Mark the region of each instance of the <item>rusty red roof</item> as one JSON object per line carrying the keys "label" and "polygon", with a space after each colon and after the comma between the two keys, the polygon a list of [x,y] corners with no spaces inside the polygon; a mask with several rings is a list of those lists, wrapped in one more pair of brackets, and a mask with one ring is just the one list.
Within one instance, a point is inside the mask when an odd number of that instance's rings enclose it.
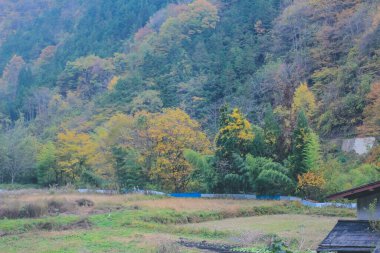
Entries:
{"label": "rusty red roof", "polygon": [[341,192],[328,196],[327,198],[331,200],[342,198],[355,199],[362,196],[369,195],[374,194],[372,193],[380,192],[380,181],[378,181],[373,183],[372,183],[358,187]]}

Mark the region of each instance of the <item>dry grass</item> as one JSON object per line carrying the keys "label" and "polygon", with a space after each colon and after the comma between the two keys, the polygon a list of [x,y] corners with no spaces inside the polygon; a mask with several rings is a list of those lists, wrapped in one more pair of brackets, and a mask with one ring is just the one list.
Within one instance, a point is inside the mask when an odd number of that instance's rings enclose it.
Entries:
{"label": "dry grass", "polygon": [[[22,191],[17,191],[16,193],[2,194],[0,201],[0,210],[6,206],[25,206],[31,203],[38,203],[44,206],[56,203],[59,207],[57,213],[75,214],[84,215],[94,213],[108,212],[114,210],[130,207],[139,207],[165,209],[169,209],[177,211],[215,211],[229,213],[238,213],[238,211],[245,208],[249,208],[257,206],[272,206],[282,204],[278,201],[265,201],[243,200],[217,199],[193,199],[167,198],[139,195],[108,195],[84,193],[58,193],[52,194],[48,192],[39,190],[30,192]],[[78,202],[84,199],[93,203],[93,206],[84,206],[78,207]]]}
{"label": "dry grass", "polygon": [[230,240],[234,242],[251,244],[257,242],[263,235],[272,234],[276,234],[290,241],[296,239],[300,249],[313,249],[326,237],[340,217],[328,217],[304,215],[286,215],[280,215],[262,216],[228,219],[194,224],[182,225],[182,226],[194,228],[205,228],[218,231],[229,231],[237,235]]}
{"label": "dry grass", "polygon": [[154,248],[160,245],[161,244],[170,244],[177,241],[178,239],[178,237],[170,234],[161,233],[163,234],[143,234],[135,235],[135,239],[139,241],[139,245],[143,247],[150,248]]}
{"label": "dry grass", "polygon": [[171,198],[164,198],[166,199],[146,200],[134,201],[130,202],[130,204],[139,206],[144,207],[165,209],[169,209],[177,211],[222,211],[226,212],[235,213],[239,210],[246,208],[258,206],[270,206],[282,204],[282,202],[278,201],[266,201],[244,200],[217,199],[199,199]]}
{"label": "dry grass", "polygon": [[[57,194],[50,194],[46,192],[38,191],[27,194],[27,192],[20,194],[20,192],[7,194],[2,194],[0,200],[0,219],[1,216],[9,218],[38,217],[50,214],[55,214],[59,213],[85,215],[87,214],[94,213],[108,212],[113,210],[120,209],[129,205],[128,202],[133,201],[139,198],[143,198],[143,196],[110,195],[90,194],[69,193]],[[30,210],[30,215],[24,215],[25,210]],[[41,207],[42,211],[39,211],[37,207]],[[35,210],[36,214],[31,213],[31,212]],[[83,205],[84,201],[88,204]]]}
{"label": "dry grass", "polygon": [[[105,248],[113,250],[106,252],[125,252],[125,248],[133,252],[156,252],[157,247],[163,252],[177,251],[178,247],[174,243],[182,236],[194,238],[194,240],[208,240],[236,245],[256,245],[263,242],[263,235],[274,233],[290,240],[294,238],[298,241],[301,249],[314,248],[333,226],[338,218],[313,216],[309,215],[273,215],[280,213],[305,212],[314,210],[300,210],[298,206],[290,203],[286,204],[280,201],[234,200],[226,199],[185,199],[138,195],[112,195],[69,193],[56,192],[53,194],[45,191],[19,192],[15,193],[0,194],[0,207],[14,204],[19,207],[25,204],[42,204],[66,214],[75,214],[84,219],[71,221],[71,216],[63,215],[40,219],[44,229],[34,229],[29,232],[18,235],[22,240],[15,239],[16,237],[6,236],[0,248],[0,252],[10,252],[6,250],[14,247],[16,240],[19,245],[15,252],[49,252],[53,248],[63,249],[68,247],[75,248],[79,253],[83,249],[89,250],[84,252],[93,252],[94,247],[98,247],[96,252],[104,252]],[[4,228],[10,231],[8,226],[13,226],[21,231],[24,227],[24,219],[13,221],[4,221]],[[182,220],[186,223],[193,222],[201,222],[205,220],[216,220],[196,224],[178,225]],[[250,215],[262,215],[248,218],[236,218],[217,220],[227,217],[247,216]],[[180,252],[193,252],[192,249],[184,249],[180,247]],[[110,211],[109,215],[94,215],[94,214]],[[124,208],[129,210],[121,212],[110,212]],[[79,200],[86,203],[83,207],[78,204]],[[36,221],[27,220],[25,224]],[[53,215],[59,212],[51,214],[49,211],[47,215]],[[95,204],[90,207],[88,203]],[[52,230],[47,226],[51,224]]]}
{"label": "dry grass", "polygon": [[112,195],[90,194],[72,193],[54,194],[50,194],[47,192],[35,192],[37,193],[13,194],[9,194],[2,196],[2,200],[17,200],[21,202],[38,202],[44,200],[58,199],[62,199],[71,202],[73,202],[79,199],[84,198],[89,199],[95,203],[102,204],[120,204],[130,199],[134,200],[135,196],[131,195]]}

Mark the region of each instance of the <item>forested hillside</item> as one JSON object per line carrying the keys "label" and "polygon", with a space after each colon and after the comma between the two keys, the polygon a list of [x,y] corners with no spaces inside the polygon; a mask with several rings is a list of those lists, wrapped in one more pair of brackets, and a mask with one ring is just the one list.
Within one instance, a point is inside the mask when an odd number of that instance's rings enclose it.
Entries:
{"label": "forested hillside", "polygon": [[330,138],[359,136],[380,136],[380,4],[378,0],[129,0],[60,1],[52,0],[20,1],[5,0],[0,3],[0,182],[38,183],[43,186],[72,184],[116,188],[149,188],[170,191],[200,190],[214,192],[256,192],[269,194],[290,193],[319,199],[328,193],[380,178],[380,149],[376,148],[366,157],[344,154],[327,142]]}

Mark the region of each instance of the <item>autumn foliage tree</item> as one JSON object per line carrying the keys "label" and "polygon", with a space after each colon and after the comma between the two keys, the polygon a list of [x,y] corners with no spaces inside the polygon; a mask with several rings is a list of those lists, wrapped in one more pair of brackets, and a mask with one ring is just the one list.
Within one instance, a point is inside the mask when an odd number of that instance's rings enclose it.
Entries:
{"label": "autumn foliage tree", "polygon": [[74,91],[83,99],[88,99],[100,92],[106,91],[111,86],[112,88],[112,81],[115,82],[115,79],[113,79],[114,69],[112,62],[108,59],[103,59],[93,55],[88,56],[79,58],[73,62],[68,62],[64,70],[59,77],[57,84],[60,88],[61,93],[65,94],[69,91]]}
{"label": "autumn foliage tree", "polygon": [[380,171],[380,145],[374,147],[368,155],[366,159],[366,162],[372,164],[377,165],[375,166],[379,167],[379,173]]}
{"label": "autumn foliage tree", "polygon": [[147,121],[150,114],[143,112],[133,116],[121,113],[116,113],[95,130],[96,141],[98,145],[97,149],[102,159],[97,160],[101,163],[97,165],[97,174],[111,182],[115,183],[118,189],[132,189],[135,187],[142,187],[149,182],[149,170],[153,165],[153,155],[151,142],[147,134]]}
{"label": "autumn foliage tree", "polygon": [[110,119],[97,129],[98,142],[100,146],[100,150],[104,150],[106,159],[106,165],[112,164],[113,168],[108,168],[108,170],[113,170],[114,176],[120,188],[129,188],[139,186],[141,187],[148,183],[152,183],[161,189],[169,191],[185,191],[192,179],[192,173],[194,169],[184,157],[184,150],[190,149],[203,154],[208,153],[211,145],[205,134],[201,130],[200,125],[187,114],[183,111],[179,109],[168,109],[161,113],[155,113],[139,112],[132,116],[120,113],[115,114]]}
{"label": "autumn foliage tree", "polygon": [[[130,189],[137,186],[166,191],[186,191],[196,189],[212,192],[256,192],[265,194],[294,193],[294,183],[309,172],[318,173],[325,168],[326,189],[330,193],[374,180],[378,175],[380,149],[375,146],[365,161],[320,145],[318,134],[324,134],[324,139],[352,137],[355,128],[360,135],[379,136],[380,18],[379,0],[286,0],[130,0],[62,1],[44,0],[26,1],[0,0],[3,17],[0,21],[0,182],[36,183],[43,185],[71,183]],[[215,153],[205,154],[210,144],[202,132],[197,121],[214,141]],[[237,109],[218,108],[225,102],[238,106],[246,115]],[[363,162],[367,163],[359,169],[354,168]],[[26,121],[18,127],[17,119]]]}
{"label": "autumn foliage tree", "polygon": [[227,157],[234,153],[244,156],[249,152],[250,146],[254,139],[254,135],[252,131],[250,122],[243,115],[238,108],[234,108],[230,114],[227,108],[223,106],[221,113],[220,124],[220,128],[216,137],[215,142],[217,150],[217,155],[223,157]]}
{"label": "autumn foliage tree", "polygon": [[306,83],[301,83],[299,87],[295,90],[293,98],[292,109],[292,113],[293,115],[297,115],[298,111],[302,109],[309,118],[311,117],[316,110],[316,102],[314,94],[310,91]]}
{"label": "autumn foliage tree", "polygon": [[179,109],[168,109],[163,113],[153,116],[149,121],[148,133],[153,143],[153,151],[156,158],[155,165],[150,172],[151,178],[159,182],[163,189],[174,191],[184,191],[188,185],[191,179],[192,167],[184,156],[184,150],[189,149],[202,153],[208,152],[211,145],[206,136],[201,130],[199,124],[183,111]]}
{"label": "autumn foliage tree", "polygon": [[250,122],[243,115],[238,108],[234,108],[230,113],[227,106],[221,107],[220,126],[219,130],[215,139],[216,151],[215,157],[216,157],[215,165],[219,175],[219,183],[216,187],[218,191],[237,191],[242,189],[244,184],[242,175],[245,173],[244,158],[250,151],[253,144],[254,136]]}
{"label": "autumn foliage tree", "polygon": [[358,127],[358,131],[363,135],[372,136],[378,136],[380,133],[380,82],[378,82],[373,84],[370,92],[368,93],[367,98],[367,103],[368,103],[364,110],[364,118],[362,126]]}
{"label": "autumn foliage tree", "polygon": [[57,137],[57,166],[58,164],[60,183],[75,183],[79,182],[84,173],[91,171],[92,165],[96,163],[98,158],[97,143],[93,140],[89,134],[83,133],[79,133],[75,131],[71,130],[65,130],[64,132],[60,132]]}
{"label": "autumn foliage tree", "polygon": [[322,196],[323,188],[326,182],[323,176],[319,173],[318,173],[310,171],[306,173],[297,176],[298,180],[297,188],[303,197],[309,198],[314,200],[318,200],[322,198]]}

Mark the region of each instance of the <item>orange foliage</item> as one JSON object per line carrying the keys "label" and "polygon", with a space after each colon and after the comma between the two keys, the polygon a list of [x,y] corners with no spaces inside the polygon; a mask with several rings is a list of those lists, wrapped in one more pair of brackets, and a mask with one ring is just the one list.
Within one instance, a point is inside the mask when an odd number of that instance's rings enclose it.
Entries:
{"label": "orange foliage", "polygon": [[370,92],[368,93],[367,98],[368,103],[364,111],[364,116],[363,125],[359,127],[358,128],[359,133],[363,135],[379,136],[380,134],[380,82],[378,82],[373,84]]}
{"label": "orange foliage", "polygon": [[315,199],[317,199],[321,196],[322,189],[326,183],[326,182],[323,176],[317,173],[311,171],[298,176],[298,183],[297,187],[304,197]]}
{"label": "orange foliage", "polygon": [[135,42],[138,42],[143,41],[146,37],[154,32],[154,30],[146,26],[145,26],[141,28],[135,33],[134,38]]}
{"label": "orange foliage", "polygon": [[368,155],[366,159],[366,163],[374,164],[375,165],[379,167],[380,167],[380,145],[375,147],[371,150],[371,151],[369,155]]}

